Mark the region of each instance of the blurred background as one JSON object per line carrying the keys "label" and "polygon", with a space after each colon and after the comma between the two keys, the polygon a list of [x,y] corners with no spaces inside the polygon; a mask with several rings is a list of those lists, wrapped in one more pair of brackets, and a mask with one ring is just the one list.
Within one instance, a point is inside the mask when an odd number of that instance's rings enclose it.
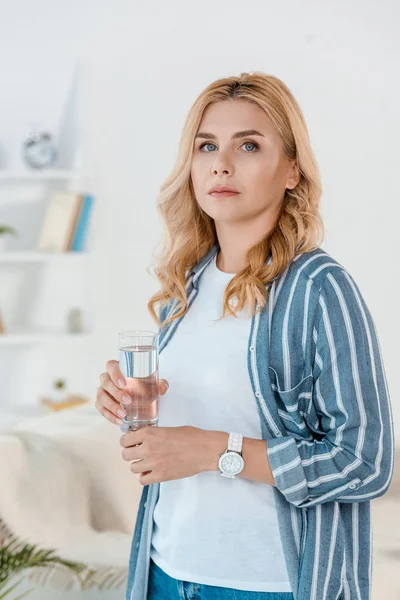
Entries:
{"label": "blurred background", "polygon": [[[31,598],[123,598],[130,543],[141,489],[120,457],[118,427],[104,422],[93,406],[100,375],[108,359],[118,359],[117,332],[128,329],[157,329],[147,310],[147,300],[158,288],[157,279],[146,272],[163,233],[156,207],[157,192],[175,161],[181,129],[190,106],[201,90],[216,78],[259,70],[279,76],[289,87],[302,107],[323,181],[322,214],[327,230],[323,247],[351,272],[358,284],[377,326],[389,386],[398,449],[400,415],[397,341],[400,337],[398,243],[399,192],[396,177],[399,159],[400,7],[394,0],[273,2],[267,1],[138,2],[134,0],[0,1],[0,441],[3,445],[0,473],[0,514],[13,534],[46,548],[56,548],[64,560],[79,561],[96,572],[86,590],[74,584],[71,568],[21,564],[19,590],[32,589]],[[400,508],[400,487],[397,469],[389,493],[373,502],[375,543],[373,599],[399,600],[400,532],[395,518]],[[70,486],[59,483],[57,462],[47,463],[50,455],[63,461],[62,473],[71,478]],[[30,494],[41,476],[42,495],[34,500]],[[3,580],[14,581],[15,573],[3,574]],[[17,473],[24,474],[23,487]]]}

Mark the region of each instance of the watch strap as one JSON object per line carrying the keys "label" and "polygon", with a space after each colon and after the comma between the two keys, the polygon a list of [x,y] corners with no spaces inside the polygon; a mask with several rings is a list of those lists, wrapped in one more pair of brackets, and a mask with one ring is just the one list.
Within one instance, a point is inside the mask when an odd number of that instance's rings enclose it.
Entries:
{"label": "watch strap", "polygon": [[237,452],[242,453],[243,436],[242,434],[234,432],[229,433],[228,446],[228,450]]}

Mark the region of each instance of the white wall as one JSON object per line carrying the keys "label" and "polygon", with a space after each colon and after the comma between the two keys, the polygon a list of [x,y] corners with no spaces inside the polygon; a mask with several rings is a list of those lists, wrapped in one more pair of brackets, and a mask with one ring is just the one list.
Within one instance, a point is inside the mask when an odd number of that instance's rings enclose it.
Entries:
{"label": "white wall", "polygon": [[[324,189],[321,209],[328,230],[324,247],[353,274],[373,315],[379,333],[393,406],[398,438],[400,417],[397,341],[400,333],[397,291],[399,271],[396,249],[399,207],[398,172],[400,123],[399,116],[399,5],[393,0],[383,3],[355,0],[344,3],[243,1],[163,2],[147,3],[120,0],[50,1],[51,0],[0,2],[0,138],[21,133],[29,119],[38,117],[51,125],[57,121],[75,65],[83,60],[87,68],[86,156],[95,174],[93,189],[98,200],[93,225],[94,258],[89,280],[94,308],[95,332],[92,340],[77,347],[61,346],[54,349],[58,361],[65,363],[74,391],[95,394],[99,375],[108,359],[117,357],[117,332],[123,329],[155,327],[146,309],[147,299],[159,286],[145,271],[162,231],[156,210],[154,197],[173,164],[183,121],[190,106],[200,91],[215,78],[247,71],[262,70],[276,75],[286,82],[302,105],[321,172]],[[15,161],[20,149],[16,138]]]}

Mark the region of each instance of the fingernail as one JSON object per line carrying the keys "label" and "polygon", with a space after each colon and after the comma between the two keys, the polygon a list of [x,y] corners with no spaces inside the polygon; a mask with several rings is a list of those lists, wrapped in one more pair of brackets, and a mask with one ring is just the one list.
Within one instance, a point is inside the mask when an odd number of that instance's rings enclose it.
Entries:
{"label": "fingernail", "polygon": [[124,388],[126,385],[126,381],[123,379],[119,379],[118,381],[118,385],[120,388]]}
{"label": "fingernail", "polygon": [[118,409],[117,412],[117,414],[121,416],[121,417],[125,417],[127,413],[125,413],[127,412],[121,409]]}
{"label": "fingernail", "polygon": [[117,418],[115,419],[117,423],[121,425],[123,422],[121,419]]}
{"label": "fingernail", "polygon": [[125,396],[122,397],[122,402],[126,404],[131,404],[132,400],[130,397],[125,395]]}

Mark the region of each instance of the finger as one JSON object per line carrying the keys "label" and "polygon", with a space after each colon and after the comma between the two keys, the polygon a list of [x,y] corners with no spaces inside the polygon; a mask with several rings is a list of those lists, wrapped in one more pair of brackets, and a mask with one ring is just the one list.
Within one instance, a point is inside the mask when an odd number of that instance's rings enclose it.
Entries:
{"label": "finger", "polygon": [[142,473],[138,480],[141,485],[147,485],[158,482],[155,476],[153,476],[153,472],[150,470],[151,471],[146,471]]}
{"label": "finger", "polygon": [[118,403],[122,403],[126,405],[130,405],[132,401],[128,393],[120,390],[112,381],[108,372],[101,374],[100,379],[101,384],[103,389],[107,391],[110,396]]}
{"label": "finger", "polygon": [[102,387],[98,388],[97,397],[95,404],[95,406],[102,415],[109,420],[111,419],[114,423],[122,424],[122,420],[126,415],[126,411],[112,398],[109,395]]}
{"label": "finger", "polygon": [[118,361],[114,360],[109,360],[106,364],[106,369],[109,374],[111,379],[115,386],[121,389],[125,388],[127,384],[126,380],[121,371],[119,367]]}
{"label": "finger", "polygon": [[[145,457],[143,452],[142,445],[136,445],[138,446],[127,447],[129,448],[122,447],[121,450],[121,455],[124,461],[136,461],[140,460],[141,461],[145,460]],[[142,471],[144,470],[143,468]]]}
{"label": "finger", "polygon": [[122,419],[115,417],[113,414],[103,407],[98,408],[96,405],[97,409],[103,417],[107,419],[110,423],[120,425],[122,425]]}
{"label": "finger", "polygon": [[162,378],[159,382],[159,393],[160,395],[164,395],[167,391],[169,387],[169,384],[167,380],[163,379]]}
{"label": "finger", "polygon": [[131,473],[140,474],[144,472],[149,472],[145,470],[148,469],[148,465],[144,463],[144,459],[140,460],[137,460],[133,462],[130,466]]}
{"label": "finger", "polygon": [[[108,361],[106,366],[107,368],[107,373],[103,375],[102,384],[104,380],[103,386],[116,400],[124,402],[126,404],[131,404],[131,397],[126,389],[127,383],[119,368],[119,365],[117,361]],[[142,381],[138,378],[130,381],[130,390],[135,396],[135,400],[148,399],[149,391],[153,391],[153,383],[145,379]]]}
{"label": "finger", "polygon": [[126,448],[138,445],[138,444],[142,444],[145,438],[147,427],[143,427],[123,434],[120,438],[120,445]]}

